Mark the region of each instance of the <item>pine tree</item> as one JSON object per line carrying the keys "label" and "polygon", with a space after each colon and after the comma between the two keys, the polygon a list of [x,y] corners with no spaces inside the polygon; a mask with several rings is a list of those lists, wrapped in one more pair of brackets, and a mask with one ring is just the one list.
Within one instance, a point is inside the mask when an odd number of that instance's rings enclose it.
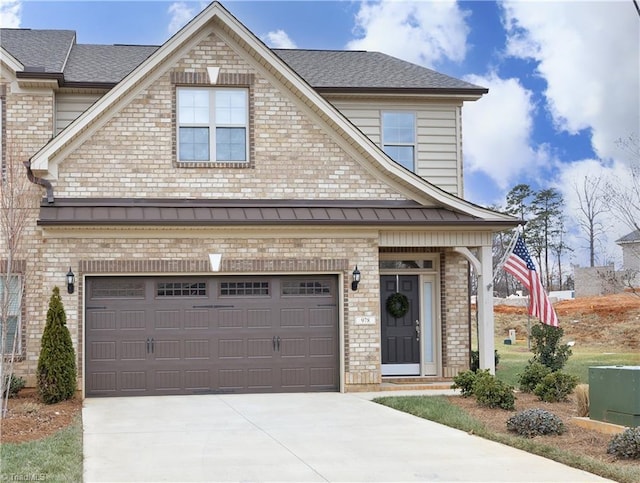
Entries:
{"label": "pine tree", "polygon": [[60,295],[58,287],[54,287],[48,308],[46,325],[42,337],[40,354],[37,369],[37,378],[38,392],[43,403],[52,404],[72,398],[76,389],[76,370],[75,355],[70,334],[66,324],[66,316]]}

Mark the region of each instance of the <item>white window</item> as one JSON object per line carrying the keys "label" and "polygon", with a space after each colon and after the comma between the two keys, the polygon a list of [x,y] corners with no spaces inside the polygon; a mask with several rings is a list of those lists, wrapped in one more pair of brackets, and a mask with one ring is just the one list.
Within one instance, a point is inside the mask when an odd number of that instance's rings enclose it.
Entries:
{"label": "white window", "polygon": [[247,162],[248,140],[248,98],[246,89],[208,88],[177,88],[178,162]]}
{"label": "white window", "polygon": [[416,132],[415,125],[415,114],[412,112],[382,112],[382,136],[383,150],[395,161],[411,171],[415,171]]}
{"label": "white window", "polygon": [[[3,325],[6,320],[7,324],[7,330],[0,330],[0,347],[3,346],[5,356],[12,353],[13,349],[14,339],[16,342],[15,350],[18,355],[21,350],[21,333],[21,317],[22,291],[21,278],[16,275],[9,277],[5,274],[0,274],[0,329],[4,329]],[[9,289],[5,294],[5,288],[8,284]],[[6,341],[4,339],[6,333]]]}

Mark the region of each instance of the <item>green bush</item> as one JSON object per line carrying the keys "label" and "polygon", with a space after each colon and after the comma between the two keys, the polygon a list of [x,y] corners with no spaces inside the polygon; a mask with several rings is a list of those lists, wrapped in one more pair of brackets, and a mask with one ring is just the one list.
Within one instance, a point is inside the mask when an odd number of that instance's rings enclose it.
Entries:
{"label": "green bush", "polygon": [[545,376],[551,373],[551,369],[539,362],[532,360],[530,360],[522,373],[518,374],[518,381],[519,389],[525,393],[529,393],[533,392],[535,388],[542,380]]}
{"label": "green bush", "polygon": [[47,404],[52,404],[72,398],[76,390],[76,367],[74,351],[70,334],[66,324],[66,316],[60,295],[58,287],[54,287],[48,308],[46,325],[42,337],[40,354],[37,367],[37,383],[39,395],[42,401]]}
{"label": "green bush", "polygon": [[640,427],[633,428],[627,428],[621,433],[614,436],[609,443],[607,451],[608,454],[612,454],[619,458],[626,459],[640,459]]}
{"label": "green bush", "polygon": [[[479,351],[471,351],[470,366],[470,370],[476,373],[479,369],[480,364],[479,361]],[[494,360],[496,369],[499,363],[500,357],[497,350],[495,350],[494,353]]]}
{"label": "green bush", "polygon": [[552,413],[543,409],[536,408],[522,411],[511,417],[507,421],[507,429],[518,434],[529,438],[540,435],[556,434],[559,435],[565,432],[566,429],[561,419]]}
{"label": "green bush", "polygon": [[561,372],[553,372],[546,375],[538,385],[534,388],[534,394],[541,400],[547,402],[555,402],[566,401],[577,385],[579,381],[577,377],[572,375]]}
{"label": "green bush", "polygon": [[473,386],[475,382],[476,378],[476,372],[469,370],[460,373],[453,378],[454,383],[452,386],[453,389],[461,389],[461,396],[468,397],[473,395]]}
{"label": "green bush", "polygon": [[10,381],[8,380],[9,376],[5,376],[4,386],[3,384],[4,391],[1,397],[6,397],[8,389],[8,397],[11,398],[15,397],[26,385],[26,381],[21,377],[11,374]]}
{"label": "green bush", "polygon": [[513,410],[515,406],[515,396],[513,390],[514,388],[493,376],[487,370],[477,372],[475,382],[473,386],[473,393],[479,405],[491,408],[500,408],[508,410]]}
{"label": "green bush", "polygon": [[532,350],[534,354],[533,360],[539,362],[554,371],[558,371],[563,368],[572,353],[570,347],[566,344],[559,344],[564,332],[562,328],[550,326],[545,324],[535,324],[531,330],[531,338]]}

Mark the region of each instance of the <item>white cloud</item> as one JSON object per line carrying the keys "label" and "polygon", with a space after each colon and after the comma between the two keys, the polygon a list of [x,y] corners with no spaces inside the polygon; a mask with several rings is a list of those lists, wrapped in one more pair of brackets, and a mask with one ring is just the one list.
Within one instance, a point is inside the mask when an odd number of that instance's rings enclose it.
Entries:
{"label": "white cloud", "polygon": [[174,2],[169,6],[168,11],[171,17],[168,27],[168,32],[172,35],[179,30],[191,20],[193,19],[198,12],[196,10],[193,6],[189,6],[184,2]]}
{"label": "white cloud", "polygon": [[22,2],[18,0],[0,0],[0,27],[5,28],[16,28],[20,27],[21,21]]}
{"label": "white cloud", "polygon": [[462,62],[466,54],[466,40],[469,29],[465,20],[466,15],[454,1],[416,2],[382,0],[378,2],[363,2],[356,16],[355,39],[347,43],[347,49],[360,50],[380,51],[411,62],[430,67],[443,60]]}
{"label": "white cloud", "polygon": [[532,2],[511,1],[503,3],[504,22],[508,37],[507,53],[518,58],[531,59],[537,62],[537,71],[547,83],[545,97],[556,129],[572,133],[590,129],[593,149],[603,159],[618,155],[615,140],[640,131],[640,24],[632,2],[611,1],[607,2]]}
{"label": "white cloud", "polygon": [[509,187],[518,178],[522,178],[524,174],[535,175],[540,168],[549,164],[550,157],[545,146],[534,149],[531,145],[531,135],[535,106],[532,100],[532,92],[524,88],[517,79],[501,79],[494,72],[484,76],[471,75],[464,78],[469,82],[489,88],[489,93],[476,102],[466,103],[464,107],[463,128],[465,166],[472,172],[481,171],[493,180],[503,190]]}
{"label": "white cloud", "polygon": [[279,29],[277,30],[268,32],[262,39],[268,46],[272,48],[293,49],[297,48],[295,43],[288,35],[284,30]]}

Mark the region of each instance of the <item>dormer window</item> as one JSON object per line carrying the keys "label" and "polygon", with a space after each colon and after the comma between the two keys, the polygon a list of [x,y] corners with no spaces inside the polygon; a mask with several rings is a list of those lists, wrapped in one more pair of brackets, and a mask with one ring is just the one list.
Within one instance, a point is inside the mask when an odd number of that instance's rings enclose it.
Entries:
{"label": "dormer window", "polygon": [[234,162],[243,163],[248,161],[248,89],[225,88],[181,87],[177,89],[178,161],[187,163],[192,162]]}
{"label": "dormer window", "polygon": [[414,112],[402,111],[386,111],[382,113],[382,139],[383,149],[394,161],[408,169],[415,172],[416,131],[415,122],[416,117]]}

